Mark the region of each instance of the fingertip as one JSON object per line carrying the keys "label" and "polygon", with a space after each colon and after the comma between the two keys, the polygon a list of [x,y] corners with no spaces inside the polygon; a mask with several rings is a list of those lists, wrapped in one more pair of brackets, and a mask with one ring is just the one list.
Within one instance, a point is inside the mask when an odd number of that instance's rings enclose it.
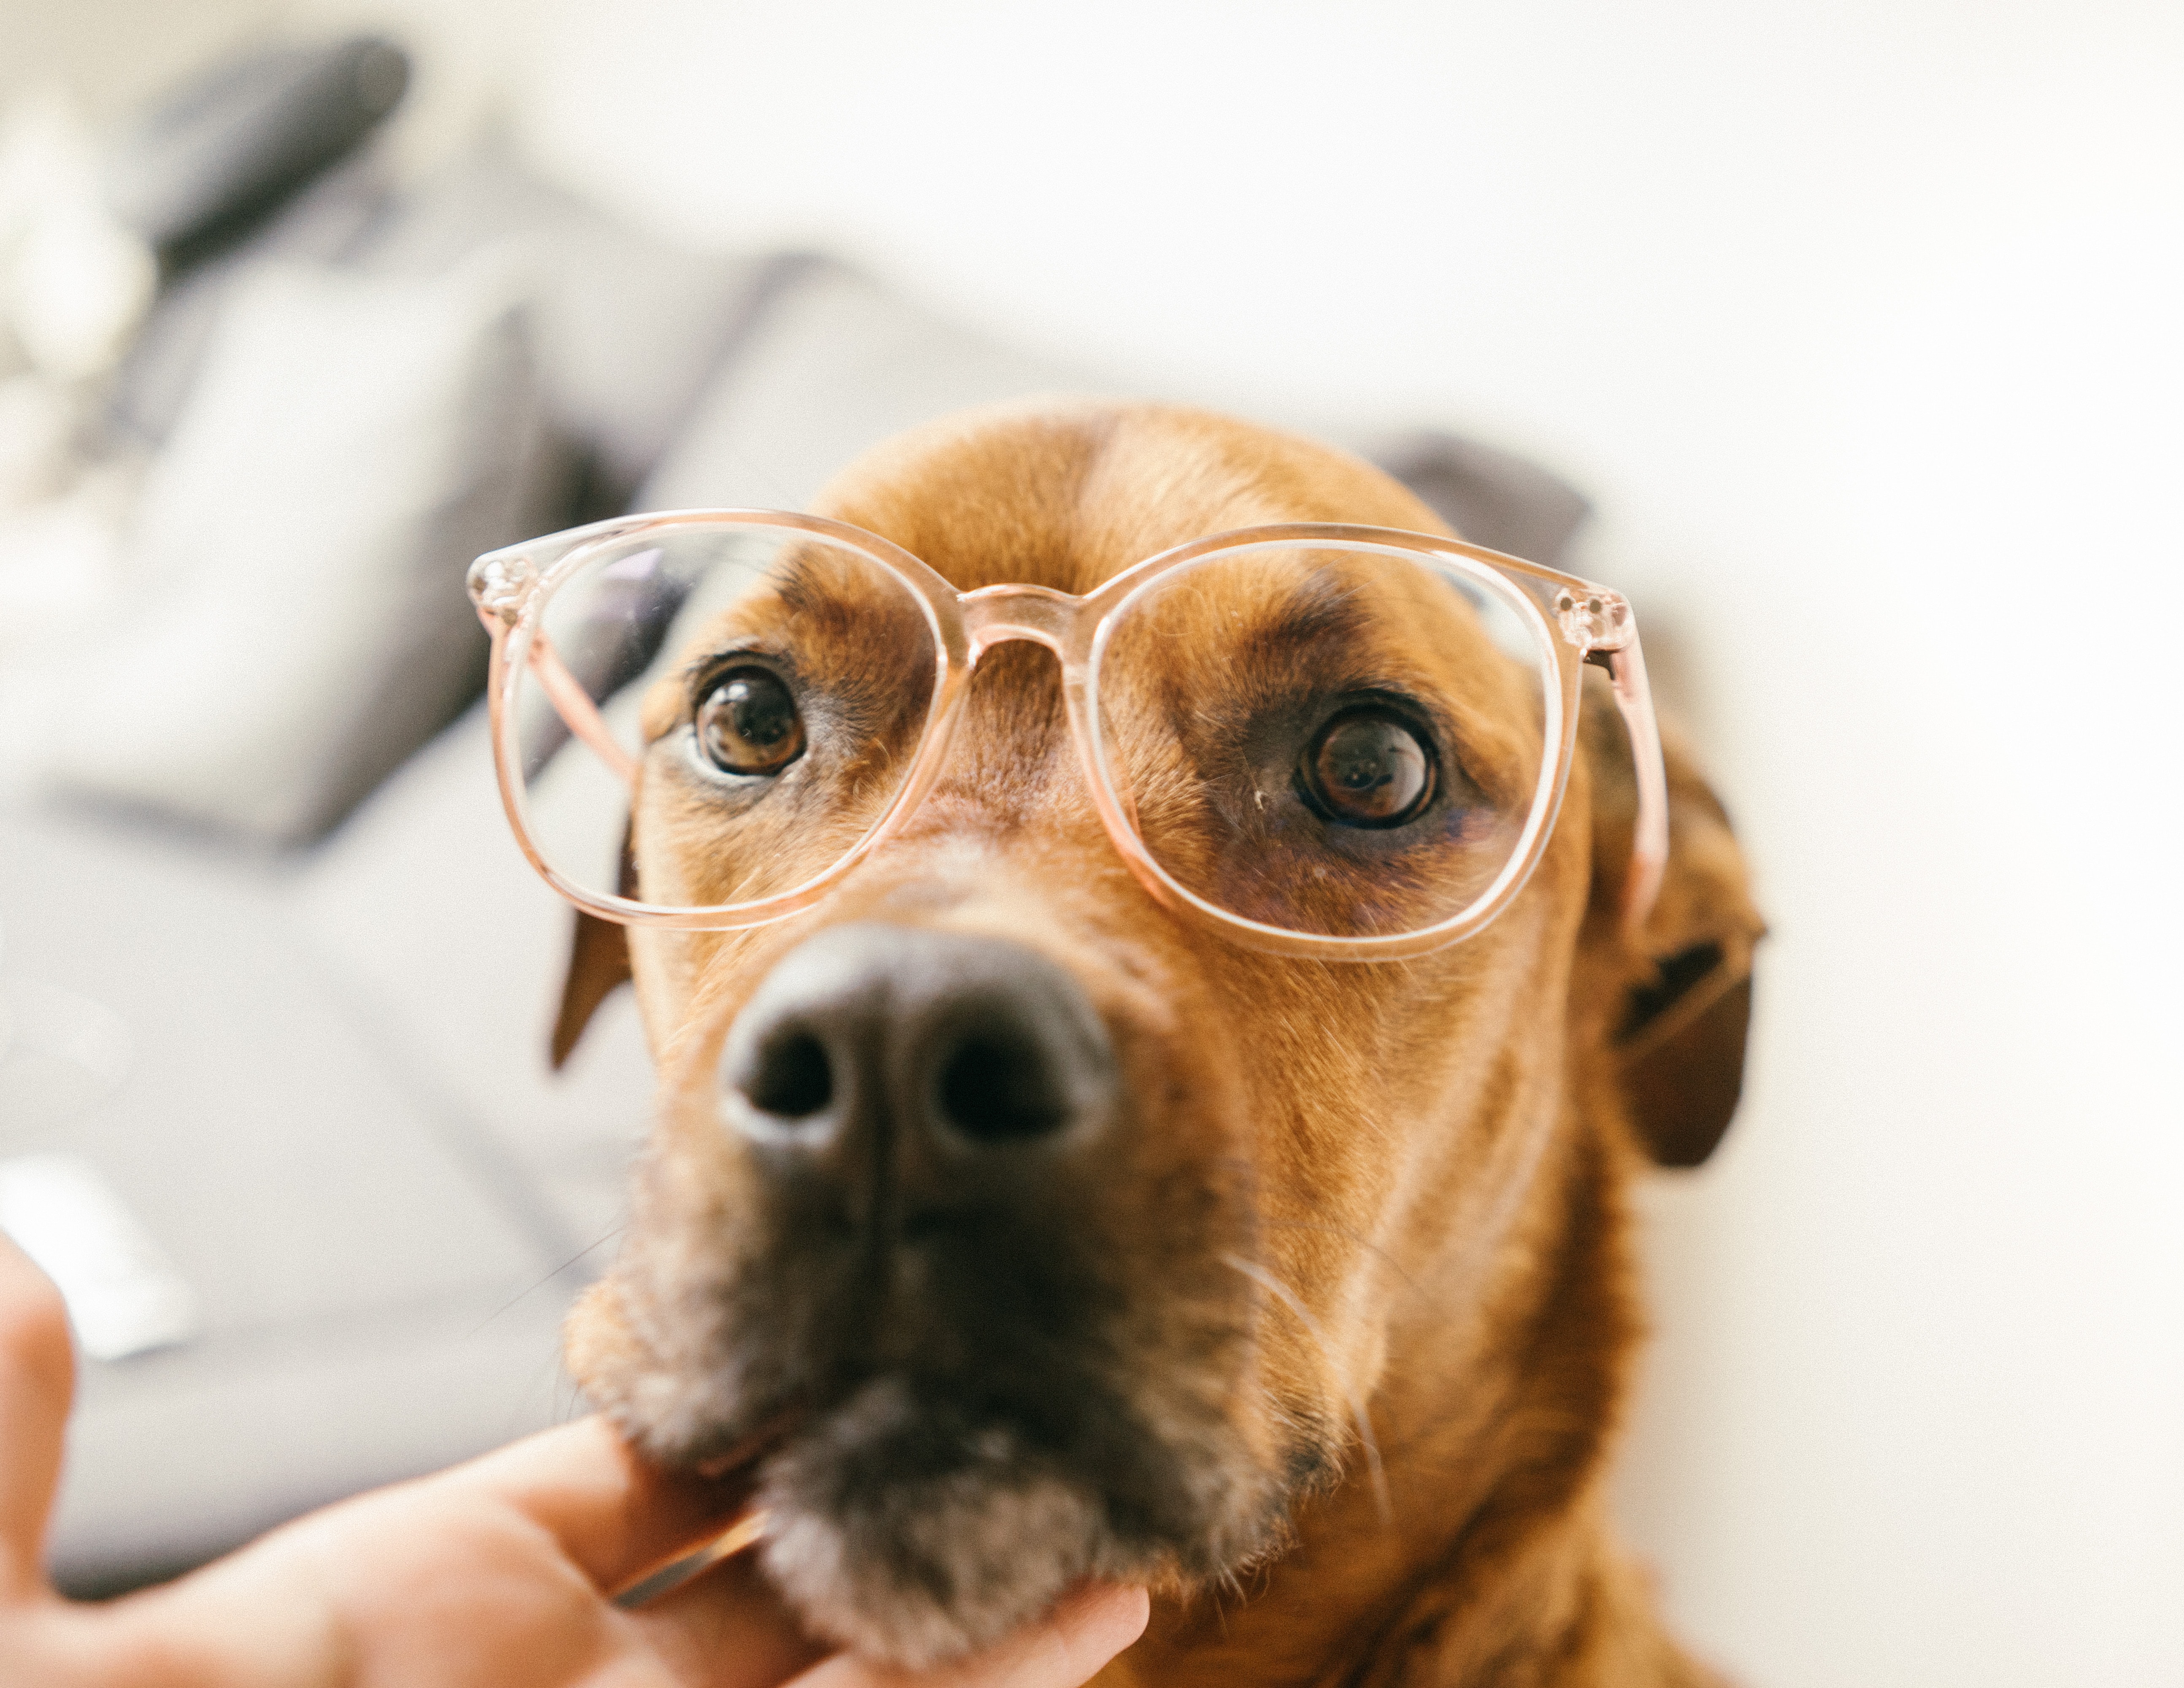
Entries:
{"label": "fingertip", "polygon": [[1150,1618],[1150,1596],[1143,1586],[1094,1583],[1075,1591],[1057,1607],[1053,1618],[1074,1659],[1088,1675],[1142,1636]]}
{"label": "fingertip", "polygon": [[53,1280],[3,1231],[0,1231],[0,1347],[11,1366],[51,1382],[58,1378],[73,1379],[73,1344],[66,1304]]}
{"label": "fingertip", "polygon": [[0,1468],[0,1576],[12,1589],[40,1584],[43,1536],[60,1472],[65,1428],[74,1389],[74,1349],[66,1306],[53,1283],[5,1234],[0,1234],[0,1446],[7,1455]]}

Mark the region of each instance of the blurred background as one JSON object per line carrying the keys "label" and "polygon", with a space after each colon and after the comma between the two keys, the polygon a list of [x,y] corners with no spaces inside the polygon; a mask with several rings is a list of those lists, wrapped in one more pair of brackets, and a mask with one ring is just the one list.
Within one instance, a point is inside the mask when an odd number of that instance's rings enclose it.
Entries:
{"label": "blurred background", "polygon": [[1409,479],[1471,534],[1627,588],[1663,680],[1739,824],[1770,921],[1743,1113],[1708,1167],[1654,1179],[1641,1202],[1657,1324],[1618,1501],[1688,1640],[1752,1684],[2184,1684],[2184,1145],[2175,685],[2184,404],[2184,11],[2123,0],[1895,0],[1893,4],[918,4],[471,0],[0,0],[0,1221],[71,1271],[88,1363],[55,1558],[70,1587],[114,1590],[182,1567],[306,1504],[465,1454],[571,1408],[553,1333],[568,1295],[609,1256],[645,1066],[625,999],[555,1080],[542,1059],[566,917],[503,835],[476,699],[482,657],[456,587],[477,549],[621,507],[801,503],[855,449],[927,414],[1022,390],[1109,390],[1211,403],[1339,439]]}

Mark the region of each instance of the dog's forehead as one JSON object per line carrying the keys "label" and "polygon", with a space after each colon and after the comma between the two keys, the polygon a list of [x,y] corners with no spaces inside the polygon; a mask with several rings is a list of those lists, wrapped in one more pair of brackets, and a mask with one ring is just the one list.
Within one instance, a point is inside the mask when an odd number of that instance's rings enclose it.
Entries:
{"label": "dog's forehead", "polygon": [[1035,584],[1084,594],[1124,568],[1180,543],[1237,528],[1284,521],[1345,521],[1445,532],[1445,526],[1407,490],[1369,464],[1298,437],[1184,407],[1046,400],[967,413],[902,435],[851,465],[822,494],[818,510],[882,535],[917,556],[963,591],[1001,582]]}

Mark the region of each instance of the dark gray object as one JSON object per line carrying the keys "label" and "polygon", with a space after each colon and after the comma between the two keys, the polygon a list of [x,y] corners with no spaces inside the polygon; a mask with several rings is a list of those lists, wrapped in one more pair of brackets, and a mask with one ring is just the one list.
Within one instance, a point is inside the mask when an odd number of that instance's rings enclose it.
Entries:
{"label": "dark gray object", "polygon": [[1420,431],[1389,438],[1368,453],[1373,461],[1411,488],[1464,538],[1477,544],[1552,566],[1559,565],[1564,549],[1591,513],[1589,502],[1567,482],[1527,459],[1440,431]]}
{"label": "dark gray object", "polygon": [[408,86],[409,59],[398,45],[380,37],[362,35],[328,46],[276,46],[218,65],[178,88],[132,124],[114,143],[107,160],[104,188],[115,216],[158,248],[170,272],[248,226],[351,150],[396,108]]}

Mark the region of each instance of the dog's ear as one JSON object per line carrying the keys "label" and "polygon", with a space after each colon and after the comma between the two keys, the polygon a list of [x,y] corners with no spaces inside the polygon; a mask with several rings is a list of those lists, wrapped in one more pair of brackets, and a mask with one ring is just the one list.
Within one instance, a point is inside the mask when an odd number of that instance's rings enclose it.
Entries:
{"label": "dog's ear", "polygon": [[[557,1072],[563,1067],[599,1005],[632,975],[625,928],[577,909],[568,963],[559,1009],[550,1040],[550,1066]],[[617,877],[617,894],[628,898],[635,895],[636,875],[629,835],[626,830]]]}
{"label": "dog's ear", "polygon": [[1585,929],[1587,1004],[1633,1127],[1657,1163],[1669,1167],[1696,1167],[1710,1155],[1728,1127],[1740,1097],[1752,1001],[1753,950],[1765,928],[1750,896],[1746,866],[1725,812],[1679,738],[1665,726],[1663,733],[1670,811],[1670,853],[1658,900],[1641,932],[1634,939],[1622,930],[1621,901],[1635,818],[1635,779],[1620,716],[1606,686],[1589,672],[1580,739],[1593,776],[1594,852],[1591,901]]}

